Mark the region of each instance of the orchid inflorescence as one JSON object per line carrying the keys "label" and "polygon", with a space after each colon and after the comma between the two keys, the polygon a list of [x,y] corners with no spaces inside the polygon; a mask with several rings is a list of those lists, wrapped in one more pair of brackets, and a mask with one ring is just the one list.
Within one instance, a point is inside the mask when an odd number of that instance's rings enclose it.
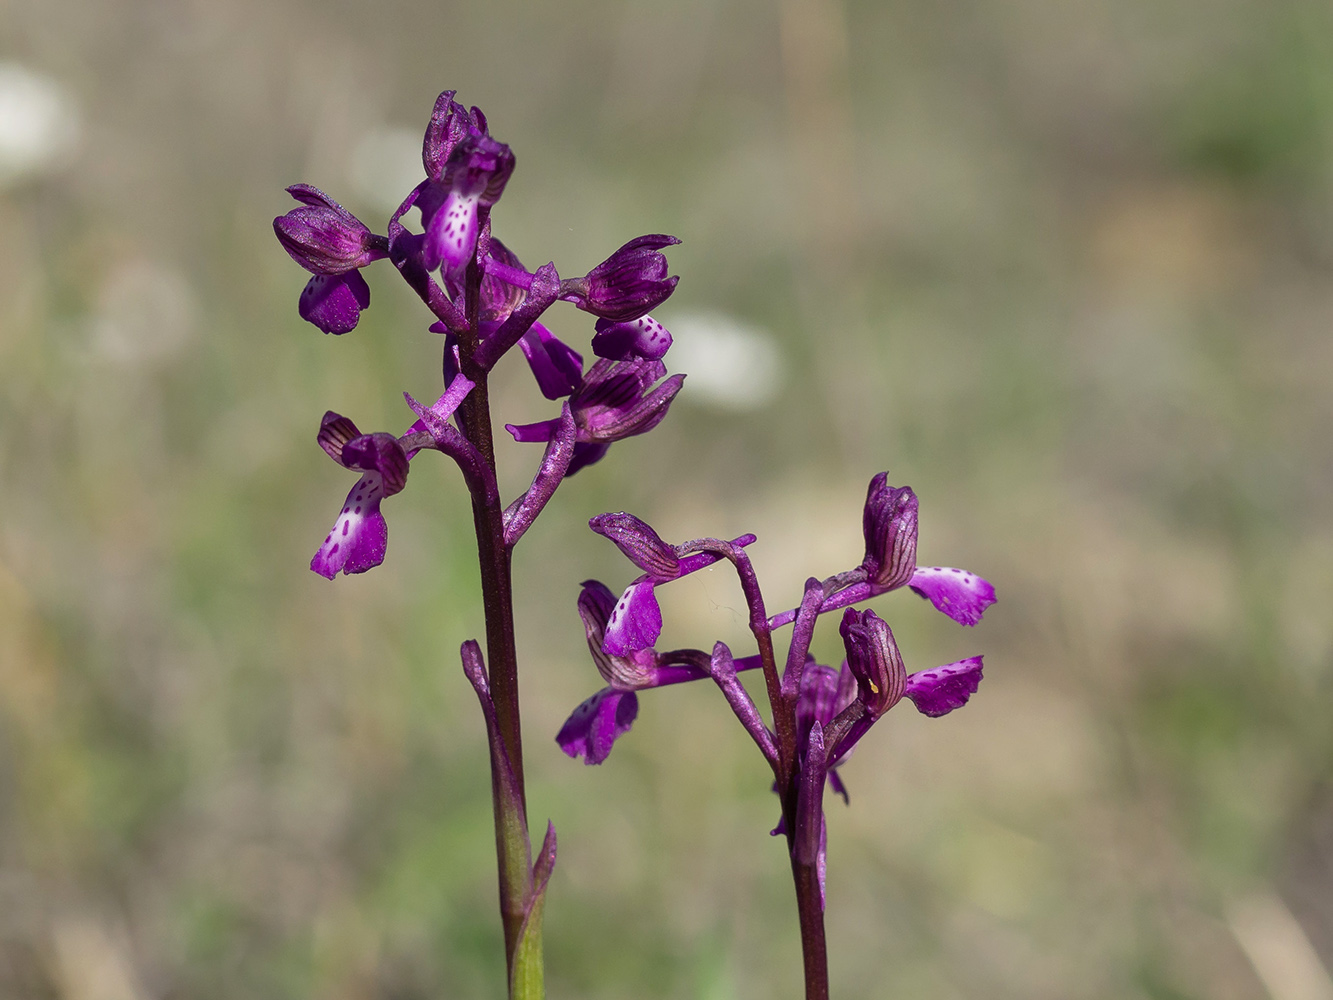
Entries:
{"label": "orchid inflorescence", "polygon": [[[510,571],[511,550],[539,515],[563,480],[604,457],[612,443],[651,430],[664,418],[685,377],[667,375],[663,359],[673,340],[665,327],[649,315],[676,287],[662,251],[680,241],[669,235],[644,235],[629,241],[586,274],[563,280],[552,262],[530,271],[492,231],[491,215],[516,165],[511,148],[492,137],[483,112],[461,105],[450,90],[437,98],[422,143],[423,178],[406,196],[380,235],[319,189],[301,183],[287,189],[300,204],[274,220],[274,231],[290,257],[312,274],[299,298],[298,314],[327,334],[343,335],[355,329],[372,299],[362,269],[387,259],[433,314],[429,332],[441,335],[443,389],[429,406],[403,394],[416,419],[403,434],[363,433],[351,419],[330,410],[321,420],[317,442],[336,463],[359,474],[332,528],[311,560],[311,569],[324,577],[361,573],[383,563],[389,538],[381,503],[404,489],[413,459],[425,451],[440,451],[457,462],[472,499],[486,621],[488,671],[480,644],[470,639],[461,649],[464,671],[480,700],[491,752],[501,904],[511,996],[542,995],[541,918],[543,895],[556,856],[553,828],[534,859],[527,829]],[[560,404],[557,415],[535,424],[505,425],[517,442],[543,442],[545,450],[529,489],[503,506],[497,485],[488,386],[489,373],[515,346],[524,355],[542,395]],[[583,355],[553,335],[539,319],[559,300],[595,316],[590,345],[596,360],[585,369]],[[408,227],[413,209],[419,214],[420,232]]]}
{"label": "orchid inflorescence", "polygon": [[[966,703],[982,679],[981,655],[909,674],[889,625],[872,610],[855,610],[850,605],[906,586],[962,625],[976,625],[996,597],[988,581],[961,569],[916,565],[918,499],[909,487],[889,487],[886,472],[871,479],[863,514],[865,557],[858,567],[823,580],[807,579],[801,606],[770,617],[745,548],[757,540],[750,534],[728,541],[706,537],[672,547],[643,521],[625,512],[599,515],[589,522],[592,530],[610,539],[643,573],[617,598],[601,581],[585,581],[577,603],[591,655],[607,685],[576,708],[556,738],[563,751],[590,764],[601,764],[638,715],[637,691],[711,677],[772,768],[783,811],[774,834],[787,833],[794,860],[815,865],[822,909],[826,842],[821,799],[826,782],[846,800],[848,794],[836,769],[875,722],[905,696],[926,716],[939,717]],[[699,649],[655,650],[663,623],[655,588],[723,559],[737,569],[759,652],[739,658],[721,641],[709,652]],[[845,608],[840,627],[847,655],[839,670],[816,663],[809,653],[819,615]],[[772,730],[737,677],[739,671],[764,669]],[[794,626],[783,671],[778,673],[771,633],[788,624]]]}
{"label": "orchid inflorescence", "polygon": [[[629,241],[583,276],[562,279],[552,262],[531,271],[492,232],[491,212],[511,177],[516,160],[509,147],[493,138],[481,110],[464,108],[449,90],[438,97],[422,142],[423,175],[378,234],[322,191],[300,183],[287,189],[300,204],[274,220],[275,233],[289,255],[312,274],[299,298],[298,314],[328,335],[350,333],[370,304],[370,289],[361,271],[387,259],[432,313],[430,332],[441,336],[442,390],[429,406],[403,393],[416,419],[403,434],[362,433],[351,419],[331,411],[320,422],[316,441],[336,463],[360,475],[309,566],[323,577],[361,573],[383,563],[389,537],[381,503],[404,489],[413,459],[425,451],[439,451],[457,463],[472,499],[486,630],[486,652],[471,638],[460,647],[464,671],[480,702],[490,750],[501,910],[511,999],[543,997],[542,912],[557,849],[553,826],[534,856],[527,824],[510,563],[512,550],[566,478],[604,457],[612,443],[647,432],[663,420],[685,377],[665,371],[672,335],[650,314],[677,286],[662,251],[680,241],[669,235],[645,235]],[[889,487],[885,473],[872,480],[864,511],[865,557],[858,567],[822,581],[807,580],[801,606],[769,617],[746,549],[756,538],[700,539],[672,547],[643,521],[623,512],[592,518],[591,528],[614,542],[643,573],[618,599],[598,581],[585,582],[577,602],[592,657],[607,686],[577,708],[556,737],[566,754],[600,764],[637,717],[637,691],[711,677],[773,770],[783,811],[774,834],[785,834],[790,847],[805,958],[807,999],[828,997],[823,931],[825,840],[822,800],[826,783],[847,798],[837,768],[873,723],[905,696],[927,715],[941,715],[965,703],[981,679],[981,656],[908,675],[889,626],[873,612],[850,606],[906,586],[964,625],[974,625],[995,598],[989,583],[962,570],[916,566],[917,499],[910,489]],[[662,623],[655,588],[725,559],[739,575],[758,652],[737,659],[726,646],[657,652]],[[559,413],[541,422],[505,426],[515,440],[546,446],[530,487],[504,506],[497,483],[488,380],[498,360],[517,346],[544,397],[559,402]],[[596,316],[589,347],[597,360],[585,368],[582,354],[553,335],[539,320],[559,300]],[[842,608],[847,659],[839,670],[815,663],[808,652],[819,615]],[[771,730],[737,676],[752,667],[763,669],[772,723]],[[784,671],[778,673],[772,632],[793,625]],[[408,227],[415,209],[420,232]]]}

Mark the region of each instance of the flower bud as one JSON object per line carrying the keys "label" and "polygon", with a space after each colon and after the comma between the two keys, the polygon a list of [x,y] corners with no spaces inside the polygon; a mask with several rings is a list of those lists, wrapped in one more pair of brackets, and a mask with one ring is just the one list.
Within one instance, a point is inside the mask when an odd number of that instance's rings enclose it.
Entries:
{"label": "flower bud", "polygon": [[839,628],[845,644],[848,665],[857,682],[860,700],[872,718],[878,718],[900,700],[906,691],[907,675],[903,661],[889,626],[871,610],[861,612],[848,607]]}
{"label": "flower bud", "polygon": [[356,269],[387,256],[387,239],[375,235],[353,215],[322,192],[308,185],[294,185],[287,189],[302,205],[275,219],[273,223],[276,236],[292,258],[303,267],[317,275],[339,275]]}
{"label": "flower bud", "polygon": [[911,579],[916,566],[918,500],[910,487],[895,488],[887,485],[887,473],[880,473],[871,480],[863,513],[863,526],[867,552],[861,567],[867,572],[869,581],[885,591],[903,586]]}
{"label": "flower bud", "polygon": [[681,240],[667,235],[645,235],[630,241],[582,278],[566,282],[560,297],[604,319],[620,322],[638,319],[669,297],[680,279],[667,276],[668,262],[660,250],[664,247],[678,244]]}
{"label": "flower bud", "polygon": [[680,572],[680,561],[672,547],[662,540],[652,527],[636,517],[624,512],[600,514],[589,521],[591,529],[614,542],[624,555],[656,581],[663,582],[677,578]]}

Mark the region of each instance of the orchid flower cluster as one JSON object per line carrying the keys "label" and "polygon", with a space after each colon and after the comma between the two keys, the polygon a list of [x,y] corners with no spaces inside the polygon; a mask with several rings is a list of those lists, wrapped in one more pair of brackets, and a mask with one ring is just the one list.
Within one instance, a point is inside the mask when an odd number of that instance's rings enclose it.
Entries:
{"label": "orchid flower cluster", "polygon": [[[562,279],[552,262],[530,271],[492,231],[491,215],[512,174],[516,159],[508,146],[491,136],[486,116],[477,108],[465,108],[449,90],[437,98],[422,143],[423,178],[406,196],[380,235],[319,189],[300,183],[287,190],[301,204],[274,220],[276,237],[292,258],[312,275],[299,296],[298,314],[327,334],[344,335],[357,326],[372,297],[362,270],[387,259],[428,308],[434,320],[428,331],[441,337],[443,385],[429,406],[404,393],[415,420],[402,435],[362,432],[350,418],[331,411],[321,421],[316,441],[337,464],[359,474],[332,527],[310,562],[311,570],[327,578],[364,572],[384,562],[389,536],[381,504],[404,489],[414,458],[425,451],[441,451],[458,465],[472,499],[486,626],[486,656],[474,639],[462,644],[463,669],[479,697],[490,745],[502,919],[511,997],[542,997],[541,918],[545,888],[556,857],[552,826],[534,862],[526,816],[510,568],[512,550],[566,478],[604,457],[612,443],[652,430],[665,416],[685,377],[667,374],[663,359],[673,338],[649,313],[671,295],[677,283],[662,251],[680,241],[668,235],[647,235],[631,240],[586,274]],[[516,441],[542,443],[546,447],[529,489],[504,506],[497,483],[487,378],[501,358],[515,347],[524,355],[541,395],[559,404],[557,415],[537,423],[506,427]],[[539,320],[559,300],[595,316],[589,348],[596,359],[585,368],[583,354],[554,336]],[[408,227],[413,209],[419,214],[419,232]]]}
{"label": "orchid flower cluster", "polygon": [[[541,914],[557,851],[553,826],[534,853],[526,813],[511,573],[512,551],[565,479],[604,457],[612,443],[652,430],[665,417],[685,378],[667,374],[663,360],[673,338],[650,314],[677,287],[662,251],[680,241],[669,235],[640,235],[581,277],[561,278],[552,262],[530,271],[492,231],[491,215],[515,168],[511,148],[492,137],[482,111],[462,106],[448,90],[437,99],[423,138],[423,175],[378,234],[320,190],[300,183],[287,189],[299,205],[273,221],[282,248],[312,275],[299,296],[298,314],[327,334],[349,334],[371,302],[362,270],[387,259],[433,315],[429,331],[440,336],[442,386],[432,404],[403,393],[415,420],[403,434],[363,433],[351,419],[330,410],[320,423],[316,441],[335,462],[359,476],[309,566],[325,578],[364,572],[384,562],[389,534],[381,504],[405,488],[412,463],[424,451],[438,451],[457,463],[472,500],[487,648],[471,638],[461,645],[462,667],[480,702],[490,753],[500,901],[510,998],[544,997]],[[858,567],[822,580],[808,579],[800,606],[770,617],[746,550],[755,536],[667,544],[646,523],[626,513],[602,514],[590,522],[643,572],[618,598],[599,581],[586,582],[577,601],[589,648],[606,686],[577,708],[556,737],[565,754],[601,764],[638,715],[637,691],[711,677],[771,767],[782,813],[774,834],[787,836],[800,918],[808,1000],[828,998],[823,922],[826,841],[822,798],[826,785],[848,798],[837,769],[873,724],[905,696],[930,717],[964,705],[982,679],[980,655],[909,675],[889,627],[876,613],[851,606],[906,586],[960,623],[974,626],[995,597],[989,582],[960,570],[916,565],[918,499],[908,487],[890,487],[885,473],[872,479],[863,515],[865,558]],[[726,647],[656,651],[663,624],[655,588],[723,560],[731,562],[739,576],[758,652],[738,658]],[[540,394],[560,407],[548,420],[505,427],[516,441],[545,445],[530,487],[505,505],[498,489],[489,390],[489,373],[515,347],[524,355]],[[596,360],[586,366],[581,352],[555,337],[539,320],[559,300],[595,316],[589,347]],[[808,652],[820,615],[840,609],[847,658],[839,670],[815,662]],[[764,674],[771,728],[737,676],[756,667]],[[793,627],[784,667],[779,673],[772,634],[788,624]]]}
{"label": "orchid flower cluster", "polygon": [[[826,785],[848,802],[848,792],[836,770],[874,723],[906,696],[926,716],[939,717],[967,703],[982,679],[981,655],[909,674],[890,626],[873,611],[850,606],[906,586],[960,624],[974,626],[996,598],[991,583],[963,569],[917,566],[918,499],[909,487],[891,487],[883,472],[871,480],[863,512],[864,560],[856,567],[823,580],[807,579],[800,606],[770,617],[746,548],[757,540],[751,534],[728,540],[705,538],[670,546],[644,521],[624,512],[599,515],[590,521],[591,529],[611,540],[642,573],[618,598],[600,581],[585,581],[577,603],[592,658],[606,685],[576,708],[556,737],[564,752],[591,765],[602,763],[638,715],[637,691],[711,677],[772,770],[782,814],[772,834],[787,837],[796,887],[805,962],[807,997],[827,997],[827,973],[823,923],[827,836],[822,802]],[[699,649],[655,650],[663,623],[655,588],[719,561],[729,560],[737,571],[758,652],[738,658],[720,641],[708,652]],[[847,655],[839,670],[815,662],[809,651],[820,615],[845,608],[839,628]],[[773,727],[769,727],[737,674],[762,668]],[[782,671],[778,670],[772,633],[789,624],[793,629]]]}

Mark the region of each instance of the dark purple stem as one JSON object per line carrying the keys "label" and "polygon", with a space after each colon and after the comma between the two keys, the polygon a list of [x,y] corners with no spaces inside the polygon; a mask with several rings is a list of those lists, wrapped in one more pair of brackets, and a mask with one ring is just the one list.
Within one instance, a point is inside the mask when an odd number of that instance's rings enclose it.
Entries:
{"label": "dark purple stem", "polygon": [[[790,852],[802,942],[807,1000],[828,1000],[827,952],[823,916],[823,899],[816,862],[807,863],[799,859],[796,839],[798,829],[800,778],[795,711],[796,698],[785,698],[782,679],[778,675],[772,639],[772,626],[767,618],[762,594],[750,560],[742,548],[734,544],[714,539],[701,539],[681,545],[676,551],[683,557],[692,552],[714,552],[731,561],[736,569],[750,614],[750,625],[758,646],[776,735],[777,760],[774,767]],[[823,588],[811,588],[806,614],[813,632],[813,622],[823,605],[814,598]]]}
{"label": "dark purple stem", "polygon": [[[444,317],[452,312],[455,323],[459,322],[453,302],[444,310],[431,300],[435,282],[412,282],[419,258],[400,269],[432,310],[458,334],[460,345],[460,371],[475,385],[456,413],[468,448],[445,449],[462,466],[472,502],[486,629],[486,655],[489,662],[489,692],[494,707],[495,727],[511,770],[516,796],[496,798],[497,848],[500,906],[507,962],[511,978],[527,907],[532,874],[526,852],[511,848],[511,842],[526,841],[526,811],[511,573],[511,547],[506,544],[503,511],[496,483],[494,444],[488,394],[488,370],[477,362],[482,272],[475,253],[467,267],[464,284],[465,323],[456,326]],[[513,836],[515,828],[522,830],[522,837]]]}
{"label": "dark purple stem", "polygon": [[806,1000],[829,1000],[827,955],[822,896],[816,864],[803,864],[793,852],[791,861],[797,899],[803,954]]}

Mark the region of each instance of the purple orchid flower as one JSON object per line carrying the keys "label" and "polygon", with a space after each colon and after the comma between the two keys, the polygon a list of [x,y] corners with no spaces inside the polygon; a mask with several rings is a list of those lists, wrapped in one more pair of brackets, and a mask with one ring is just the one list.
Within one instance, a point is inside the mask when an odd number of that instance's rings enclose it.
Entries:
{"label": "purple orchid flower", "polygon": [[428,272],[444,266],[447,271],[458,268],[471,258],[476,251],[482,210],[490,208],[500,197],[514,168],[515,159],[510,147],[471,127],[450,149],[438,179],[431,179],[419,201],[425,233],[423,261]]}
{"label": "purple orchid flower", "polygon": [[[826,599],[819,609],[821,613],[845,607],[905,586],[931,602],[937,609],[961,624],[973,626],[980,622],[986,609],[996,602],[995,590],[988,581],[966,570],[947,567],[919,567],[916,561],[918,526],[918,499],[909,487],[894,488],[887,484],[887,473],[880,473],[871,480],[863,513],[866,555],[859,569],[848,575],[855,580]],[[798,610],[793,608],[770,618],[770,627],[776,628],[796,620]]]}
{"label": "purple orchid flower", "polygon": [[657,234],[641,236],[629,242],[583,277],[562,282],[560,298],[605,320],[621,322],[639,319],[670,296],[679,280],[676,276],[667,277],[668,265],[666,257],[660,252],[662,248],[679,244],[680,240],[673,236]]}
{"label": "purple orchid flower", "polygon": [[638,713],[636,691],[709,676],[706,669],[690,663],[671,663],[651,648],[638,649],[625,656],[610,655],[603,651],[603,636],[616,599],[605,585],[596,580],[583,582],[578,602],[578,608],[594,663],[608,685],[576,707],[555,738],[567,755],[576,758],[582,756],[589,765],[603,763],[617,738],[628,732]]}
{"label": "purple orchid flower", "polygon": [[[405,450],[401,440],[388,433],[361,434],[352,420],[329,410],[323,417],[317,439],[321,447],[337,464],[363,473],[348,495],[334,526],[312,559],[310,569],[331,580],[341,571],[346,574],[362,573],[382,563],[387,549],[388,527],[380,509],[381,502],[404,489],[411,459],[418,452]],[[426,419],[420,419],[410,427],[404,439],[426,430],[429,421],[445,422],[473,387],[471,382],[461,376],[454,379],[445,393],[430,407]]]}
{"label": "purple orchid flower", "polygon": [[[574,456],[567,474],[571,475],[604,456],[611,443],[652,430],[663,418],[684,381],[685,375],[675,375],[658,382],[667,372],[661,361],[630,360],[615,362],[603,359],[596,362],[584,376],[569,400],[577,430]],[[549,442],[558,430],[559,420],[549,420],[525,425],[506,425],[506,429],[519,442]]]}
{"label": "purple orchid flower", "polygon": [[343,334],[355,328],[362,310],[368,307],[370,299],[369,287],[359,273],[359,268],[388,255],[388,239],[375,234],[342,206],[313,186],[298,183],[286,189],[302,205],[273,220],[273,227],[278,240],[296,262],[313,274],[300,296],[298,310],[300,315],[326,333]]}

